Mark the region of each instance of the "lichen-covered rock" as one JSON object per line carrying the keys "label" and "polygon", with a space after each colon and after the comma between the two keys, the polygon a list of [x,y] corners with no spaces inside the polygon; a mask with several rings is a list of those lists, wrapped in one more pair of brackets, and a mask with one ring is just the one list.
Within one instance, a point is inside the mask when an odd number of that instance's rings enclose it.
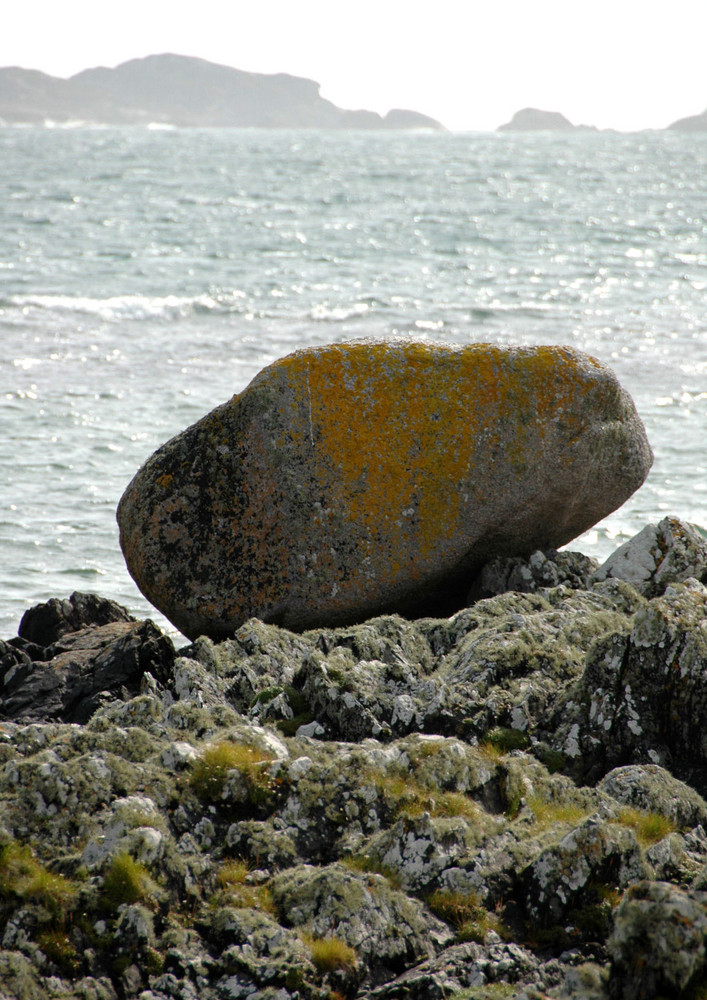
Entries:
{"label": "lichen-covered rock", "polygon": [[686,989],[704,973],[707,936],[707,894],[691,892],[665,882],[641,882],[631,887],[616,910],[613,929],[608,944],[611,966],[610,993],[615,1000],[640,1000],[660,996],[681,997]]}
{"label": "lichen-covered rock", "polygon": [[[647,996],[691,996],[706,975],[707,808],[703,738],[707,591],[693,578],[649,599],[623,580],[608,579],[585,586],[558,585],[496,595],[443,620],[383,616],[363,624],[297,633],[251,619],[223,643],[201,638],[181,651],[165,680],[144,672],[139,683],[99,700],[85,724],[39,719],[0,722],[0,1000],[249,1000],[331,1000],[331,996],[377,1000],[441,997],[609,1000],[608,972],[615,1000],[637,983]],[[56,640],[53,656],[86,651],[85,671],[102,656],[104,629],[132,627],[119,621],[66,633]],[[25,665],[30,640],[8,646],[5,674]]]}
{"label": "lichen-covered rock", "polygon": [[331,934],[343,940],[371,965],[395,968],[432,955],[453,942],[455,936],[446,925],[436,918],[418,901],[392,888],[383,875],[354,872],[338,865],[321,868],[304,865],[282,872],[273,879],[272,889],[274,902],[286,926],[302,927],[318,938]]}
{"label": "lichen-covered rock", "polygon": [[[497,941],[486,946],[475,942],[459,944],[445,950],[441,956],[430,959],[408,970],[388,983],[373,990],[370,994],[371,1000],[443,1000],[455,996],[493,1000],[495,996],[501,1000],[521,995],[509,987],[504,990],[499,984],[511,984],[535,979],[539,973],[541,963],[530,951],[513,943]],[[488,984],[490,988],[488,993],[482,988]]]}
{"label": "lichen-covered rock", "polygon": [[702,720],[707,712],[707,589],[695,581],[670,585],[662,597],[655,598],[638,609],[628,625],[597,640],[589,651],[583,675],[568,686],[560,698],[547,731],[551,743],[574,761],[576,772],[588,780],[596,780],[612,768],[629,763],[655,763],[667,767],[678,777],[691,783],[702,795],[707,789],[707,737]]}
{"label": "lichen-covered rock", "polygon": [[681,829],[691,829],[699,825],[707,826],[707,802],[691,787],[673,776],[665,769],[656,764],[620,766],[609,772],[598,784],[598,788],[623,804],[647,812],[655,812],[665,816]]}
{"label": "lichen-covered rock", "polygon": [[591,816],[559,841],[542,852],[522,875],[526,890],[526,909],[531,918],[542,926],[549,926],[562,920],[571,908],[576,907],[592,881],[623,888],[647,876],[649,872],[634,834],[629,828],[608,822],[602,816]]}
{"label": "lichen-covered rock", "polygon": [[597,561],[581,553],[565,551],[561,552],[551,550],[546,552],[536,551],[526,558],[519,556],[496,557],[485,564],[479,573],[469,592],[469,603],[475,600],[511,591],[528,593],[564,585],[577,589],[589,589],[592,576],[598,569]]}
{"label": "lichen-covered rock", "polygon": [[454,347],[400,339],[389,341],[360,341],[295,352],[262,371],[245,390],[156,451],[127,487],[118,509],[121,544],[129,570],[145,595],[186,635],[226,638],[251,616],[297,629],[358,621],[382,612],[423,613],[461,608],[474,572],[491,557],[559,547],[622,504],[642,484],[653,458],[633,403],[606,366],[568,347],[506,348],[482,344]]}
{"label": "lichen-covered rock", "polygon": [[691,577],[707,584],[707,539],[696,526],[672,517],[666,517],[656,525],[648,525],[614,552],[593,574],[592,580],[603,580],[609,578],[621,579],[633,585],[637,590],[649,598],[662,595],[671,583],[683,583]]}

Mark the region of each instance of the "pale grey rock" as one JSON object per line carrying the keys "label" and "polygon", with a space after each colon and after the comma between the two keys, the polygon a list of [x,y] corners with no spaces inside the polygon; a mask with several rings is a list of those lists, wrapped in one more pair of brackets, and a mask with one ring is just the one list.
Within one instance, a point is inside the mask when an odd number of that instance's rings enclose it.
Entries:
{"label": "pale grey rock", "polygon": [[707,583],[707,539],[697,527],[673,517],[666,517],[656,525],[648,525],[614,552],[593,574],[592,581],[614,578],[626,581],[649,598],[662,595],[669,584],[686,582],[690,577]]}

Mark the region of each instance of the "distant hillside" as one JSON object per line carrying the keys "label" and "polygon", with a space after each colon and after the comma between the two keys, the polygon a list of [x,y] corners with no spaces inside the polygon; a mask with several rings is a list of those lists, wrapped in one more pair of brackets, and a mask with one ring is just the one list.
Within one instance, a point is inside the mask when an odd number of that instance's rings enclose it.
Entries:
{"label": "distant hillside", "polygon": [[558,112],[546,111],[534,108],[525,108],[515,113],[511,121],[499,126],[498,131],[573,131],[578,129],[585,130],[590,127],[584,125],[576,126],[562,114]]}
{"label": "distant hillside", "polygon": [[180,126],[399,129],[442,129],[440,123],[418,112],[396,109],[383,117],[371,111],[342,109],[321,97],[319,84],[312,80],[283,74],[270,75],[245,72],[192,57],[164,54],[129,61],[113,69],[99,68],[87,70],[67,79],[15,67],[0,69],[0,120],[7,122],[80,121],[104,124],[164,123]]}
{"label": "distant hillside", "polygon": [[683,118],[676,121],[668,126],[669,130],[690,132],[699,131],[707,131],[707,109],[700,114]]}

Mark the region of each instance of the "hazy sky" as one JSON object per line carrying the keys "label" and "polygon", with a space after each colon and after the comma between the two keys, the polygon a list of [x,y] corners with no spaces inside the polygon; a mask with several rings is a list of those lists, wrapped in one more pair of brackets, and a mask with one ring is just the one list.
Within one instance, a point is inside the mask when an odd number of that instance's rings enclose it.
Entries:
{"label": "hazy sky", "polygon": [[452,129],[494,129],[525,105],[560,111],[574,122],[623,129],[663,127],[678,118],[707,109],[707,0],[498,0],[228,0],[125,0],[108,4],[90,0],[23,0],[8,11],[0,40],[0,66],[20,65],[64,77],[96,65],[110,66],[151,53],[175,52],[262,73],[287,72],[319,81],[322,95],[344,108],[364,107],[384,113],[392,107],[405,107],[428,113]]}

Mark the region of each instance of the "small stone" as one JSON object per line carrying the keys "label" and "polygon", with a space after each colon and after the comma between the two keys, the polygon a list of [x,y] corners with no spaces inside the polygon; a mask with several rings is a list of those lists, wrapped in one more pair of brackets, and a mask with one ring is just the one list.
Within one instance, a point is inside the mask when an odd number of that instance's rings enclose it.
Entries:
{"label": "small stone", "polygon": [[401,339],[386,341],[359,341],[299,351],[264,369],[245,390],[160,448],[138,472],[118,504],[121,544],[129,570],[144,594],[188,637],[226,638],[251,616],[296,630],[355,622],[395,610],[409,617],[452,612],[463,606],[473,576],[488,559],[561,547],[622,504],[643,482],[653,458],[633,403],[609,369],[591,357],[566,347],[504,348],[481,343],[460,347]]}

